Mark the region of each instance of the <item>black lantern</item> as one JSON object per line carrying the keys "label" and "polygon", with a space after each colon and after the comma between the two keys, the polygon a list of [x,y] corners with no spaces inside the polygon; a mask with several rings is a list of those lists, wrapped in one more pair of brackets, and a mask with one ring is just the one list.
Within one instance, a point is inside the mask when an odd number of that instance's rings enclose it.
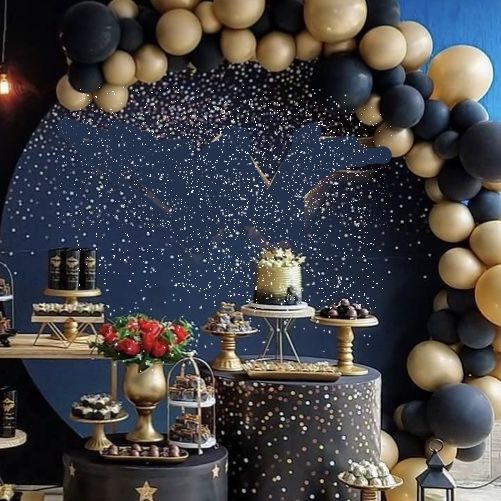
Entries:
{"label": "black lantern", "polygon": [[431,456],[427,462],[428,468],[416,478],[417,484],[417,501],[426,501],[426,495],[428,490],[441,491],[445,494],[444,501],[454,501],[455,497],[455,484],[454,480],[448,471],[444,469],[444,465],[438,453],[443,449],[443,442],[439,440],[435,440],[432,444],[431,450],[432,452]]}

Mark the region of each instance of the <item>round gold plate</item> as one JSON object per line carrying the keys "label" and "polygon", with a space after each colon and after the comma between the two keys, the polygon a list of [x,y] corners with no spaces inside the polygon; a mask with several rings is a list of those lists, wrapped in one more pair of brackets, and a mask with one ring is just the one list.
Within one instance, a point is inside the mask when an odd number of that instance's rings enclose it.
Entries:
{"label": "round gold plate", "polygon": [[396,483],[391,486],[383,486],[379,487],[375,486],[359,486],[351,484],[342,479],[343,473],[340,473],[337,478],[345,485],[351,488],[368,491],[375,492],[382,492],[395,489],[395,488],[400,487],[403,483],[403,479],[394,475],[391,475]]}
{"label": "round gold plate", "polygon": [[379,320],[374,316],[370,316],[366,318],[360,319],[348,319],[332,318],[332,319],[319,316],[320,315],[315,315],[311,320],[315,323],[327,326],[340,327],[368,327],[375,326],[379,324]]}
{"label": "round gold plate", "polygon": [[97,420],[79,418],[70,413],[70,418],[76,422],[93,425],[100,424],[111,424],[120,422],[126,420],[129,416],[129,414],[122,410],[117,417],[112,419],[106,420],[101,420],[95,419]]}
{"label": "round gold plate", "polygon": [[53,289],[47,288],[43,290],[44,295],[55,297],[70,298],[74,297],[75,298],[98,297],[103,293],[99,288],[88,290],[71,290]]}

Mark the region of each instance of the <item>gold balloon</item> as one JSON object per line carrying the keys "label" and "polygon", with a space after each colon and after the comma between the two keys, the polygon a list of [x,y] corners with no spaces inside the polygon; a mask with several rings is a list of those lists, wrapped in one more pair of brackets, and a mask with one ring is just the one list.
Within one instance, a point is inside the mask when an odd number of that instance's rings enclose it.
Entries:
{"label": "gold balloon", "polygon": [[210,34],[219,32],[221,30],[222,26],[221,22],[217,18],[214,12],[213,3],[212,1],[203,1],[196,7],[195,12],[196,15],[200,21],[202,27],[203,33],[210,33]]}
{"label": "gold balloon", "polygon": [[250,60],[255,56],[257,43],[254,34],[249,30],[242,30],[224,29],[222,33],[220,43],[223,56],[231,63],[243,63]]}
{"label": "gold balloon", "polygon": [[352,52],[356,50],[357,46],[357,39],[349,39],[344,41],[333,43],[325,43],[323,49],[323,56],[326,57],[336,53]]}
{"label": "gold balloon", "polygon": [[501,380],[501,353],[499,352],[494,352],[496,364],[495,369],[489,374],[492,376],[498,379],[499,380]]}
{"label": "gold balloon", "polygon": [[189,11],[184,9],[174,9],[168,11],[161,16],[156,27],[156,35],[158,43],[163,50],[170,54],[179,56],[188,54],[198,46],[202,36],[202,27],[196,15]]}
{"label": "gold balloon", "polygon": [[380,111],[380,95],[372,94],[369,98],[367,102],[357,108],[355,111],[357,118],[363,123],[367,125],[374,126],[380,124],[383,120]]}
{"label": "gold balloon", "polygon": [[136,65],[132,56],[124,51],[118,50],[108,58],[103,64],[102,68],[104,77],[107,82],[114,85],[126,85],[134,79],[136,71]]}
{"label": "gold balloon", "polygon": [[434,57],[427,72],[434,84],[434,90],[431,98],[444,101],[450,108],[461,101],[468,99],[479,100],[488,92],[493,80],[493,66],[488,56],[479,49],[475,47],[464,45],[457,45],[444,50]]}
{"label": "gold balloon", "polygon": [[445,200],[445,197],[441,191],[438,185],[438,180],[437,176],[432,178],[425,179],[425,191],[428,197],[433,201],[437,203]]}
{"label": "gold balloon", "polygon": [[386,464],[390,470],[398,463],[399,453],[398,447],[394,439],[386,432],[383,429],[381,432],[381,450],[380,461]]}
{"label": "gold balloon", "polygon": [[275,72],[282,71],[289,67],[295,57],[296,50],[294,37],[285,33],[274,31],[263,36],[259,41],[257,47],[257,59],[260,65],[270,72]]}
{"label": "gold balloon", "polygon": [[109,113],[117,112],[125,108],[127,103],[129,94],[127,88],[123,86],[105,84],[94,94],[94,103],[102,110]]}
{"label": "gold balloon", "polygon": [[492,344],[494,351],[499,352],[501,352],[501,327],[496,327],[496,335],[494,340]]}
{"label": "gold balloon", "polygon": [[322,54],[322,42],[318,41],[310,34],[308,30],[304,30],[299,33],[295,36],[296,48],[297,52],[296,56],[299,60],[306,61],[310,61],[318,57]]}
{"label": "gold balloon", "polygon": [[134,58],[136,66],[136,76],[139,81],[146,83],[152,83],[158,81],[163,78],[167,72],[168,64],[167,56],[165,54],[159,47],[151,44],[145,44],[134,54]]}
{"label": "gold balloon", "polygon": [[368,66],[376,70],[386,70],[391,69],[401,64],[406,55],[407,49],[407,44],[404,35],[395,27],[383,25],[374,28],[367,32],[362,38],[359,45],[359,50],[362,57]]}
{"label": "gold balloon", "polygon": [[432,392],[437,390],[446,384],[454,384],[461,383],[464,376],[462,364],[457,354],[448,346],[440,342],[432,340],[428,340],[417,344],[411,351],[407,359],[407,368],[409,375],[412,380],[419,388]]}
{"label": "gold balloon", "polygon": [[135,18],[138,14],[139,9],[136,3],[132,0],[113,0],[107,5],[117,17],[122,18]]}
{"label": "gold balloon", "polygon": [[489,190],[494,191],[501,191],[501,182],[484,182],[483,185],[483,187]]}
{"label": "gold balloon", "polygon": [[56,87],[56,94],[59,102],[62,106],[71,111],[78,111],[87,107],[92,101],[92,96],[87,93],[81,93],[74,89],[69,82],[67,74],[60,78]]}
{"label": "gold balloon", "polygon": [[475,297],[477,306],[482,314],[491,322],[501,327],[501,265],[497,265],[484,272],[476,284],[475,291]]}
{"label": "gold balloon", "polygon": [[471,235],[469,242],[472,250],[487,266],[492,266],[501,264],[501,221],[496,220],[483,223],[477,226]]}
{"label": "gold balloon", "polygon": [[389,491],[385,492],[385,494],[387,501],[416,501],[417,495],[417,486],[416,477],[425,471],[427,468],[426,460],[423,458],[409,458],[398,463],[391,471],[392,474],[404,480],[401,486]]}
{"label": "gold balloon", "polygon": [[353,38],[360,32],[364,25],[367,17],[367,5],[365,0],[305,0],[304,5],[304,17],[307,28],[310,32],[317,40],[328,43],[334,43],[344,41]]}
{"label": "gold balloon", "polygon": [[443,289],[442,288],[435,296],[433,302],[433,309],[434,311],[438,311],[446,309],[450,308],[449,307],[447,300],[447,290]]}
{"label": "gold balloon", "polygon": [[458,202],[444,201],[435,205],[431,210],[429,214],[429,226],[434,235],[444,241],[454,243],[461,242],[470,236],[475,227],[475,223],[470,211],[467,206]]}
{"label": "gold balloon", "polygon": [[160,13],[164,13],[170,10],[177,9],[185,9],[192,10],[199,4],[200,0],[151,0],[153,7]]}
{"label": "gold balloon", "polygon": [[485,376],[478,378],[472,378],[468,383],[468,384],[477,388],[483,392],[490,402],[493,408],[495,415],[496,420],[501,420],[501,382],[498,378],[491,376]]}
{"label": "gold balloon", "polygon": [[374,134],[374,143],[376,147],[386,147],[390,150],[392,157],[400,157],[409,152],[413,145],[414,141],[414,135],[412,129],[404,129],[392,126],[385,122],[378,126]]}
{"label": "gold balloon", "polygon": [[456,343],[448,346],[450,346],[450,347],[454,352],[459,354],[460,351],[463,346],[464,345],[460,342]]}
{"label": "gold balloon", "polygon": [[464,290],[474,288],[477,281],[485,270],[483,263],[468,249],[459,247],[455,247],[445,252],[441,257],[439,261],[439,275],[444,282],[451,287]]}
{"label": "gold balloon", "polygon": [[243,29],[251,26],[258,21],[264,12],[265,8],[265,0],[214,0],[214,11],[216,16],[222,24],[230,28],[237,29]]}
{"label": "gold balloon", "polygon": [[[451,464],[456,458],[457,454],[457,448],[446,443],[443,443],[443,448],[438,453],[439,456],[444,464],[447,465]],[[425,454],[428,459],[432,456],[433,448],[437,446],[437,440],[435,437],[431,437],[426,441],[425,446]]]}
{"label": "gold balloon", "polygon": [[399,24],[398,28],[405,37],[407,45],[407,51],[404,59],[401,63],[407,72],[418,70],[421,66],[427,62],[431,55],[433,50],[433,40],[428,30],[422,25],[414,21],[406,21]]}
{"label": "gold balloon", "polygon": [[419,177],[428,178],[437,176],[441,169],[444,162],[444,160],[437,155],[434,150],[432,142],[420,142],[415,144],[411,150],[406,154],[406,164],[410,171]]}

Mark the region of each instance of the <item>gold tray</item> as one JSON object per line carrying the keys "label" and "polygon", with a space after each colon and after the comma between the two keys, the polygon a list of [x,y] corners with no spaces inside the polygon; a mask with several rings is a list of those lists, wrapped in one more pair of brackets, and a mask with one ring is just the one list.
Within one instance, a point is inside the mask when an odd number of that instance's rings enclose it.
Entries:
{"label": "gold tray", "polygon": [[343,478],[343,473],[338,474],[338,478],[342,483],[351,488],[356,489],[367,491],[376,492],[383,492],[395,489],[395,488],[400,487],[403,483],[403,479],[394,475],[389,474],[394,478],[395,484],[388,486],[359,486],[346,482]]}
{"label": "gold tray", "polygon": [[[334,366],[330,366],[332,370],[326,371],[308,371],[299,369],[295,370],[278,370],[269,369],[257,370],[251,366],[248,362],[243,364],[244,370],[250,379],[272,380],[306,381],[314,381],[335,382],[342,376],[341,372]],[[304,363],[301,365],[309,365]]]}
{"label": "gold tray", "polygon": [[100,457],[108,461],[124,462],[133,463],[156,463],[173,464],[177,464],[181,463],[185,461],[189,458],[189,453],[184,450],[180,450],[181,455],[178,457],[164,457],[134,456],[124,456],[116,455],[118,456],[104,454],[103,451],[99,451]]}

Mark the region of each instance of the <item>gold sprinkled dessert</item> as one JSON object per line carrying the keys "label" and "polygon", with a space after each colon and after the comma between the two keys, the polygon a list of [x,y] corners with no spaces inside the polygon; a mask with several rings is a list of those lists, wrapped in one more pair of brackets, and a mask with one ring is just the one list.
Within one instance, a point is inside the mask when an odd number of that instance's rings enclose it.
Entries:
{"label": "gold sprinkled dessert", "polygon": [[305,262],[306,258],[293,253],[291,249],[286,249],[279,247],[263,250],[260,257],[256,261],[256,276],[254,298],[255,303],[274,305],[294,305],[299,304],[302,300],[302,272],[301,265]]}
{"label": "gold sprinkled dessert", "polygon": [[245,319],[242,312],[235,309],[235,304],[226,302],[222,302],[218,311],[217,311],[208,319],[206,324],[204,327],[207,331],[219,333],[232,333],[239,334],[255,332],[251,325],[250,321]]}

